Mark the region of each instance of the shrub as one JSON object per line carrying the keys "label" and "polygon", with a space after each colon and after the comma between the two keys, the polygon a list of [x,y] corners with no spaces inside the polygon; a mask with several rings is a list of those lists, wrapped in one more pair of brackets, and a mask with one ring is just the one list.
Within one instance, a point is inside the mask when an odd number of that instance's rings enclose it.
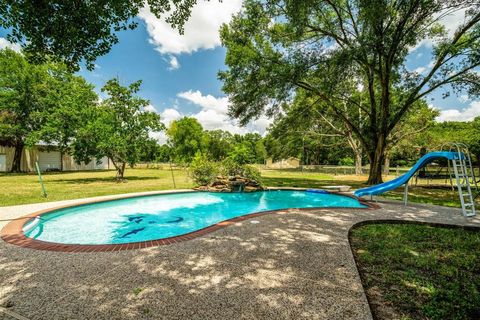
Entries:
{"label": "shrub", "polygon": [[192,178],[197,185],[203,185],[201,186],[207,185],[214,181],[216,177],[218,171],[216,163],[210,161],[204,156],[198,153],[197,153],[194,158],[190,166],[190,173]]}
{"label": "shrub", "polygon": [[243,173],[243,166],[234,160],[234,158],[228,157],[222,161],[221,168],[221,172],[222,174],[227,176],[242,175]]}
{"label": "shrub", "polygon": [[338,165],[345,166],[353,166],[355,162],[353,161],[355,160],[350,157],[345,157],[339,160]]}
{"label": "shrub", "polygon": [[240,165],[244,165],[248,163],[253,163],[255,159],[254,154],[251,149],[246,145],[243,143],[241,144],[234,147],[234,148],[229,154],[228,158],[230,158],[236,163]]}
{"label": "shrub", "polygon": [[248,179],[257,181],[259,184],[261,179],[261,174],[259,170],[255,167],[251,165],[245,165],[243,168],[243,176]]}

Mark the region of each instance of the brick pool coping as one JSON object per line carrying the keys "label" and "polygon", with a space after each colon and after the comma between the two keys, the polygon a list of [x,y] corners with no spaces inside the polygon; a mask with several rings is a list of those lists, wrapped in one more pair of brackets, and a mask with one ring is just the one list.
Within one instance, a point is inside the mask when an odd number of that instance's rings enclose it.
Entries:
{"label": "brick pool coping", "polygon": [[[7,243],[26,248],[49,251],[77,253],[82,252],[104,252],[128,250],[139,249],[182,242],[194,239],[236,223],[269,214],[278,214],[290,210],[312,211],[338,209],[353,209],[349,207],[292,208],[257,212],[245,215],[222,221],[210,226],[192,232],[177,236],[167,238],[120,244],[102,244],[94,245],[72,244],[65,244],[49,242],[30,238],[26,236],[23,231],[24,225],[30,220],[42,215],[66,208],[80,206],[89,204],[113,201],[131,198],[138,198],[156,195],[185,193],[202,192],[205,191],[185,190],[181,191],[175,190],[137,195],[127,195],[110,199],[88,200],[73,204],[64,205],[38,211],[22,217],[14,219],[3,228],[0,233],[0,237]],[[340,192],[331,192],[358,200],[366,208],[354,208],[362,210],[375,210],[381,207],[377,204],[355,196],[353,195]],[[308,188],[283,188],[268,188],[268,190],[285,190],[304,191]]]}

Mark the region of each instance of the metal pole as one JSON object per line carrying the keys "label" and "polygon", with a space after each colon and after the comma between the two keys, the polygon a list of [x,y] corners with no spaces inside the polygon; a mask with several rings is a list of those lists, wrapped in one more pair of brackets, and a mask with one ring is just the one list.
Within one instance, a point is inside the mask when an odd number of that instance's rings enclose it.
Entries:
{"label": "metal pole", "polygon": [[39,178],[39,182],[41,186],[42,192],[42,197],[47,197],[47,193],[44,184],[41,174],[40,169],[38,163],[39,162],[35,162],[35,164],[37,172]]}
{"label": "metal pole", "polygon": [[176,185],[174,177],[172,165],[171,161],[168,163],[170,164],[170,168],[172,177],[173,185],[174,185],[174,189],[176,189]]}
{"label": "metal pole", "polygon": [[404,206],[407,206],[408,200],[408,180],[405,184],[404,193]]}

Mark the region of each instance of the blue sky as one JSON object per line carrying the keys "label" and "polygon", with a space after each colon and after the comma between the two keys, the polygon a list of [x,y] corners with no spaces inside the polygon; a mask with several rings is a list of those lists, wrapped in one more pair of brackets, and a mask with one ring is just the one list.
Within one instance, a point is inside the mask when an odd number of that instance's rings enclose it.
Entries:
{"label": "blue sky", "polygon": [[[242,129],[227,116],[228,100],[221,90],[222,83],[217,79],[217,72],[224,68],[225,49],[220,46],[218,29],[221,24],[229,21],[232,14],[240,10],[242,0],[229,0],[222,3],[215,1],[201,2],[194,8],[192,16],[185,27],[185,33],[182,37],[176,30],[172,30],[166,23],[155,18],[147,8],[142,9],[137,20],[139,24],[137,29],[119,33],[119,43],[113,47],[110,53],[97,59],[95,70],[89,71],[83,68],[79,73],[96,86],[98,91],[107,80],[117,76],[125,84],[141,79],[143,80],[141,95],[151,101],[151,109],[160,113],[166,124],[185,115],[195,116],[206,129],[223,129],[239,133],[255,131],[263,134],[271,121],[264,117]],[[427,98],[427,103],[443,112],[438,120],[469,120],[480,113],[480,101],[472,101],[463,95],[459,97],[452,95],[446,99],[441,98],[444,90],[438,90]],[[411,52],[406,64],[408,69],[421,73],[426,71],[431,61],[431,43],[427,40]],[[457,13],[444,19],[445,27],[451,32],[463,21],[462,13]],[[0,31],[0,47],[8,45],[4,38],[5,32]]]}
{"label": "blue sky", "polygon": [[[200,50],[194,53],[183,53],[173,56],[168,54],[161,54],[155,50],[155,46],[149,42],[149,37],[144,22],[140,21],[139,27],[133,31],[126,31],[119,34],[119,43],[115,45],[109,54],[96,60],[97,68],[93,71],[82,70],[80,74],[99,88],[109,79],[117,76],[122,83],[129,83],[140,79],[143,80],[141,95],[150,100],[158,111],[175,106],[186,112],[195,112],[195,107],[178,98],[177,94],[192,90],[199,91],[203,94],[218,97],[222,96],[221,82],[217,80],[217,71],[224,68],[225,49],[221,47],[205,50]],[[174,70],[169,62],[174,57],[179,66]]]}

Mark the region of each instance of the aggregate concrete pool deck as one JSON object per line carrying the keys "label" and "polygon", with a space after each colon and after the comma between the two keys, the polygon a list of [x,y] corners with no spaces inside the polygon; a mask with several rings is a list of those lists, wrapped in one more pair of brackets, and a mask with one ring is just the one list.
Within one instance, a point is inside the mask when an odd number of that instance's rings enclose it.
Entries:
{"label": "aggregate concrete pool deck", "polygon": [[[43,251],[19,247],[0,241],[0,319],[242,319],[372,319],[370,309],[360,280],[348,239],[348,232],[352,226],[362,221],[390,219],[474,226],[480,226],[480,218],[464,218],[458,209],[421,205],[404,206],[393,202],[380,202],[380,210],[349,209],[287,210],[246,220],[189,241],[137,250],[112,252],[70,253]],[[81,202],[85,199],[0,208],[0,220],[16,218],[46,208]],[[1,228],[9,221],[0,221]]]}

